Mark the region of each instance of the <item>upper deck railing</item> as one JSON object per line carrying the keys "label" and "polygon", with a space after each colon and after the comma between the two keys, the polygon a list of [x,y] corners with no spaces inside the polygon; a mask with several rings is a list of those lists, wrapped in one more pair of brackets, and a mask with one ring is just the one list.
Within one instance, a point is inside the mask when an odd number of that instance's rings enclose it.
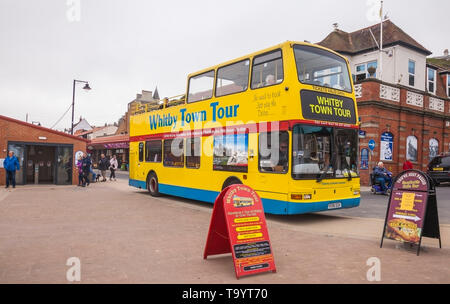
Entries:
{"label": "upper deck railing", "polygon": [[157,103],[146,103],[137,105],[135,110],[131,112],[131,115],[135,115],[158,110],[163,109],[174,106],[185,104],[185,94],[180,94],[182,95],[177,95],[172,97],[168,97],[161,100]]}

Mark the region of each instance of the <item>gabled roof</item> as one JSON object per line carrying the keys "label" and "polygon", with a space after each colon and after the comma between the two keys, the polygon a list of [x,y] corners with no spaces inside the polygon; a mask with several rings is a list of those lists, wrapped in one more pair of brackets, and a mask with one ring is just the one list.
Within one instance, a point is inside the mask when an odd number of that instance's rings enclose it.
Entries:
{"label": "gabled roof", "polygon": [[[338,29],[330,33],[325,39],[318,43],[320,45],[341,53],[352,55],[378,49],[377,43],[380,44],[380,25],[379,23],[372,26],[349,33]],[[386,19],[383,23],[383,47],[387,47],[398,44],[413,49],[426,55],[433,54],[392,22]],[[374,40],[375,37],[376,43]]]}

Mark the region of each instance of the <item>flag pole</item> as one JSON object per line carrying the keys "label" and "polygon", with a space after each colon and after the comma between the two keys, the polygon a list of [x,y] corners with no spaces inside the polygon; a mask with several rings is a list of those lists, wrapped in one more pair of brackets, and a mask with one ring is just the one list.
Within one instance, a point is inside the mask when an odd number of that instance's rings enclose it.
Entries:
{"label": "flag pole", "polygon": [[383,55],[383,1],[381,1],[380,14],[381,23],[380,24],[380,48],[379,46],[380,52],[380,61],[379,74],[379,78],[382,82],[383,63],[382,59]]}

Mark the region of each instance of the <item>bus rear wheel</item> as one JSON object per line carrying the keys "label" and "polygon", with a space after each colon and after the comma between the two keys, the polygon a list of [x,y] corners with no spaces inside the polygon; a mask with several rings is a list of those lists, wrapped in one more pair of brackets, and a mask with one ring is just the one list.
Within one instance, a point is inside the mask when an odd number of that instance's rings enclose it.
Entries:
{"label": "bus rear wheel", "polygon": [[155,173],[153,172],[151,172],[148,177],[147,180],[147,188],[150,194],[151,195],[155,197],[161,196],[161,194],[159,192],[159,188],[158,179]]}

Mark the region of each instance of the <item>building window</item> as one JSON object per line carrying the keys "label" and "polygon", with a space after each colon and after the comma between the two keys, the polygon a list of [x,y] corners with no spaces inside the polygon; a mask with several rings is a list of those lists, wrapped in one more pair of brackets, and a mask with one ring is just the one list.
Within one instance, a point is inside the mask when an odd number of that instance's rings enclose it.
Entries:
{"label": "building window", "polygon": [[436,70],[429,68],[427,68],[427,88],[429,93],[435,94],[436,92],[436,84],[435,86],[436,80]]}
{"label": "building window", "polygon": [[201,139],[200,137],[197,137],[193,138],[187,138],[186,141],[186,168],[191,168],[196,169],[200,168],[201,145]]}
{"label": "building window", "polygon": [[259,138],[259,171],[262,172],[281,173],[285,173],[288,171],[289,153],[289,134],[285,131],[280,132],[260,133]]}
{"label": "building window", "polygon": [[357,65],[356,66],[356,81],[360,81],[370,77],[375,78],[376,78],[377,62],[378,61],[372,61],[370,62]]}
{"label": "building window", "polygon": [[414,86],[415,84],[415,62],[411,60],[409,60],[408,67],[409,80],[409,84],[410,86]]}
{"label": "building window", "polygon": [[248,59],[223,67],[219,68],[217,73],[216,88],[216,95],[217,97],[231,94],[244,91],[248,89],[248,84],[249,68],[250,62]]}
{"label": "building window", "polygon": [[450,74],[447,74],[447,92],[449,98],[450,96]]}
{"label": "building window", "polygon": [[147,141],[145,145],[146,145],[145,150],[145,158],[146,162],[161,162],[162,158],[162,141],[160,140],[153,140],[151,141]]}
{"label": "building window", "polygon": [[417,142],[417,138],[414,136],[409,136],[407,137],[406,152],[406,156],[407,160],[414,161],[412,162],[417,162],[418,157]]}
{"label": "building window", "polygon": [[164,140],[164,160],[163,162],[164,166],[173,167],[183,167],[184,165],[184,155],[183,146],[184,140],[181,138],[174,138],[176,139],[172,139]]}
{"label": "building window", "polygon": [[429,141],[429,158],[430,160],[434,158],[434,157],[438,155],[439,151],[439,143],[437,139],[433,138],[432,137]]}

